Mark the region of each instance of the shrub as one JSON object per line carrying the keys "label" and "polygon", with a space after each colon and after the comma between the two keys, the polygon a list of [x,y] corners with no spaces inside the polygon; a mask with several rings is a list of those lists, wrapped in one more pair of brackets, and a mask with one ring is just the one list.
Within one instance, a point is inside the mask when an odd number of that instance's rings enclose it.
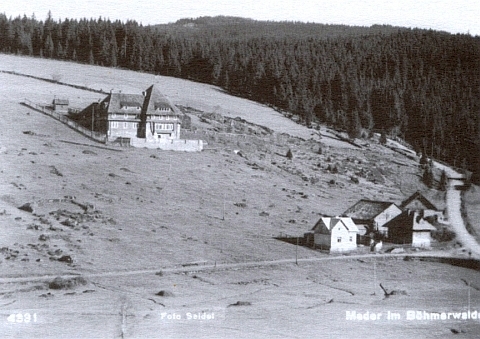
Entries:
{"label": "shrub", "polygon": [[292,160],[293,156],[292,152],[289,148],[286,154],[286,157],[290,160]]}
{"label": "shrub", "polygon": [[85,285],[87,284],[87,280],[86,279],[82,277],[78,277],[67,279],[59,277],[56,277],[53,281],[49,283],[49,288],[52,289],[71,289],[76,287],[77,286]]}

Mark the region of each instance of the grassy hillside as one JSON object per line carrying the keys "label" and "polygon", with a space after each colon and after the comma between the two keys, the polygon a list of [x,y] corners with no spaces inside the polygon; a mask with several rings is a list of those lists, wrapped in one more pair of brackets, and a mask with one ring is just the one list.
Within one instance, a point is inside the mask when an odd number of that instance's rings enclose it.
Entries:
{"label": "grassy hillside", "polygon": [[[394,324],[384,321],[378,323],[378,337],[388,334],[410,337],[446,336],[453,329],[471,334],[478,332],[478,322],[444,321],[440,325],[427,322],[408,322],[403,315],[408,310],[446,311],[466,308],[466,282],[478,279],[476,271],[435,263],[425,263],[382,258],[331,257],[322,253],[276,240],[274,236],[298,236],[311,229],[321,213],[333,215],[340,213],[360,198],[399,201],[422,186],[417,163],[371,140],[360,149],[338,139],[324,128],[320,130],[323,137],[256,103],[230,96],[209,85],[192,83],[182,80],[107,68],[1,55],[1,68],[48,78],[53,74],[59,75],[63,82],[137,93],[157,81],[161,90],[190,114],[194,128],[184,134],[202,138],[208,142],[207,150],[193,154],[122,148],[95,144],[56,121],[19,104],[25,98],[46,104],[55,96],[69,98],[73,105],[80,107],[98,99],[98,94],[18,76],[0,73],[1,90],[0,179],[0,298],[1,332],[16,338],[152,337],[172,338],[201,337],[295,337],[302,328],[302,335],[318,337],[318,332],[341,338],[346,332],[360,338],[372,337],[370,324],[345,321],[345,310],[378,312],[397,311],[403,318]],[[216,321],[166,321],[161,314],[206,311],[217,313]],[[2,322],[11,312],[36,313],[39,321],[31,325]],[[50,283],[59,274],[70,278],[71,284],[59,289]],[[471,305],[480,305],[480,292],[471,288]],[[378,283],[398,293],[385,299]],[[17,208],[27,203],[31,205],[31,213]],[[293,160],[284,157],[288,149],[292,150]],[[263,267],[261,261],[279,260]],[[218,114],[249,121],[225,119]],[[293,263],[297,254],[300,261],[298,266]],[[250,123],[268,126],[270,131]]]}
{"label": "grassy hillside", "polygon": [[473,172],[472,181],[480,182],[480,158],[471,155],[480,153],[480,131],[478,115],[480,107],[479,79],[480,37],[464,34],[453,34],[431,30],[401,28],[388,26],[356,27],[293,22],[271,22],[250,20],[234,17],[207,17],[180,20],[176,23],[157,26],[143,26],[134,21],[120,22],[107,19],[54,20],[50,14],[45,21],[25,17],[9,18],[0,13],[0,52],[114,67],[170,76],[212,84],[236,95],[269,105],[296,117],[309,127],[321,123],[346,130],[351,138],[366,136],[373,132],[384,132],[401,138],[413,145],[415,151],[429,154],[454,166]]}

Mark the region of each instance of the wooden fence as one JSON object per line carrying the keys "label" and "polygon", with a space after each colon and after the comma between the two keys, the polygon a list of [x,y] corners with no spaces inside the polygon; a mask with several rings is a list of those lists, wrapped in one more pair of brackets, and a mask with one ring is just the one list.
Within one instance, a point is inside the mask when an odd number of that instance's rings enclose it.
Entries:
{"label": "wooden fence", "polygon": [[107,140],[106,134],[96,132],[88,129],[65,116],[65,115],[55,112],[51,109],[41,105],[39,105],[25,98],[22,104],[47,115],[63,123],[74,130],[94,141],[99,142],[105,144]]}

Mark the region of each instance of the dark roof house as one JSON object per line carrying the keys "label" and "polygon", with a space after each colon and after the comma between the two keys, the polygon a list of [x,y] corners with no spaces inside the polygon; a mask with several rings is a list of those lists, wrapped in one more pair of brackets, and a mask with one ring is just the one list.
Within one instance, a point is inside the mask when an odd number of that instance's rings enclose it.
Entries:
{"label": "dark roof house", "polygon": [[415,247],[430,247],[432,240],[431,233],[437,230],[433,225],[424,218],[421,212],[418,211],[406,210],[383,226],[388,228],[388,238],[390,242],[401,244],[410,244]]}
{"label": "dark roof house", "polygon": [[400,207],[405,210],[432,210],[439,211],[439,209],[429,200],[421,193],[417,191],[408,198],[401,203]]}
{"label": "dark roof house", "polygon": [[178,116],[180,115],[175,106],[159,91],[155,85],[151,85],[144,93],[145,97],[143,108],[144,114],[149,115],[159,115]]}
{"label": "dark roof house", "polygon": [[392,202],[367,200],[368,199],[361,199],[354,205],[348,209],[343,214],[344,216],[351,217],[355,224],[360,225],[364,225],[367,229],[364,235],[368,234],[370,232],[377,231],[384,234],[387,230],[381,227],[387,222],[401,213],[401,209]]}
{"label": "dark roof house", "polygon": [[345,211],[343,215],[350,217],[354,220],[363,221],[368,221],[372,220],[390,206],[395,204],[391,202],[375,201],[371,200],[361,199],[354,205]]}

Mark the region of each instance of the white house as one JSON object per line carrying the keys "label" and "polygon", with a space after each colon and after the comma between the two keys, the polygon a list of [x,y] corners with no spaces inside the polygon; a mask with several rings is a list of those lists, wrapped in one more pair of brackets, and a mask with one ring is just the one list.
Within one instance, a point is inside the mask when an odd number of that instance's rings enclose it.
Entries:
{"label": "white house", "polygon": [[324,249],[328,249],[332,252],[343,252],[355,250],[357,247],[357,236],[358,228],[350,217],[322,217],[312,229],[314,236],[314,245]]}

